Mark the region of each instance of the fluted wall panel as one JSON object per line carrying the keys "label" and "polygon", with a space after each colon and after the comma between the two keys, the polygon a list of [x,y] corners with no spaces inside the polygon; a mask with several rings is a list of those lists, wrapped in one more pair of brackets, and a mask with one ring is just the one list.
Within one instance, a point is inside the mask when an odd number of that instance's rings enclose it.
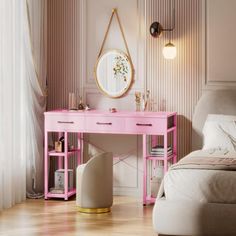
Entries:
{"label": "fluted wall panel", "polygon": [[63,108],[68,108],[68,96],[69,92],[78,92],[79,88],[79,67],[80,63],[79,58],[79,45],[80,41],[79,28],[79,0],[48,0],[48,66],[47,70],[48,86],[48,109]]}
{"label": "fluted wall panel", "polygon": [[[191,151],[191,140],[192,126],[191,122],[194,109],[201,93],[200,63],[199,59],[200,45],[199,38],[200,40],[200,0],[147,0],[146,9],[146,25],[147,31],[153,21],[157,21],[161,23],[164,28],[171,28],[173,14],[171,9],[175,8],[175,28],[172,33],[164,32],[160,38],[156,39],[147,34],[146,51],[146,60],[147,66],[146,73],[147,77],[146,85],[146,89],[150,90],[151,95],[155,102],[158,110],[178,111],[178,157],[181,158]],[[162,54],[162,50],[165,44],[170,40],[176,45],[177,51],[177,57],[173,60],[165,60]]]}

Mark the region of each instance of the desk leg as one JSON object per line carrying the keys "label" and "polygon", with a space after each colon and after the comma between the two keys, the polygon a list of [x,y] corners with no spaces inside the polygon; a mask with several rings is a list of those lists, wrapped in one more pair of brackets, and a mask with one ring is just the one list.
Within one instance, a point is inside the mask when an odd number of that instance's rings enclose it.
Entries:
{"label": "desk leg", "polygon": [[143,135],[143,203],[144,207],[146,205],[147,193],[147,162],[146,158],[147,152],[146,147],[147,135]]}
{"label": "desk leg", "polygon": [[68,134],[69,133],[65,132],[64,149],[65,153],[64,160],[64,181],[65,179],[64,184],[64,190],[65,198],[63,199],[68,200]]}
{"label": "desk leg", "polygon": [[175,130],[173,132],[173,137],[174,135],[173,139],[174,137],[173,144],[173,148],[174,158],[173,162],[176,163],[177,161],[177,115],[175,115],[174,118],[174,122]]}
{"label": "desk leg", "polygon": [[168,160],[167,162],[168,156],[167,150],[168,148],[168,133],[165,133],[164,136],[164,174],[167,172],[168,168]]}
{"label": "desk leg", "polygon": [[[157,144],[157,136],[155,135],[151,135],[151,148],[156,146]],[[154,168],[157,168],[157,160],[155,160],[154,163]]]}
{"label": "desk leg", "polygon": [[83,138],[82,140],[83,135],[82,133],[78,133],[78,148],[79,150],[77,160],[77,165],[79,165],[83,163],[82,159],[83,153]]}
{"label": "desk leg", "polygon": [[44,149],[44,198],[47,199],[48,199],[47,194],[48,196],[48,132],[45,130],[44,136],[45,134],[44,141],[44,146],[45,144]]}
{"label": "desk leg", "polygon": [[[58,158],[58,169],[63,169],[63,158],[64,157],[60,156]],[[63,132],[59,132],[58,135],[58,140],[63,136]],[[64,147],[65,149],[65,144]]]}
{"label": "desk leg", "polygon": [[78,149],[79,149],[77,157],[77,165],[78,167],[81,163],[81,145],[80,141],[81,133],[78,133]]}
{"label": "desk leg", "polygon": [[81,154],[80,158],[80,162],[81,164],[84,163],[83,157],[84,143],[84,135],[82,132],[80,135],[80,154]]}

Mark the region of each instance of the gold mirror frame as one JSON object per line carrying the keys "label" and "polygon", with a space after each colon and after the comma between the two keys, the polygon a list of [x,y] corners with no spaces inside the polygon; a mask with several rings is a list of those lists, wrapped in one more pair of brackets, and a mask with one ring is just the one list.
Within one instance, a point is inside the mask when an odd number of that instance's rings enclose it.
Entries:
{"label": "gold mirror frame", "polygon": [[[98,87],[103,94],[111,98],[119,98],[123,96],[130,88],[134,80],[134,69],[132,61],[131,61],[129,56],[126,53],[119,49],[112,49],[104,52],[98,59],[96,63],[94,72],[95,76],[95,80]],[[99,76],[97,72],[99,63],[102,58],[107,54],[111,52],[113,52],[121,55],[125,58],[127,59],[127,63],[128,63],[131,70],[130,73],[131,75],[128,82],[126,86],[121,92],[116,95],[113,95],[104,89],[99,81]]]}

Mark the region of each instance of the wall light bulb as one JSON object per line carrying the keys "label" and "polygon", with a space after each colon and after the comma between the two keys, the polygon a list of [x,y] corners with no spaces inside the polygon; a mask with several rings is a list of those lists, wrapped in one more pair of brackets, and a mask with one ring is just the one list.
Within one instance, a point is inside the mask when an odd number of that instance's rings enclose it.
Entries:
{"label": "wall light bulb", "polygon": [[170,42],[168,43],[167,43],[163,49],[163,52],[164,58],[169,59],[174,59],[176,56],[176,48],[174,44]]}

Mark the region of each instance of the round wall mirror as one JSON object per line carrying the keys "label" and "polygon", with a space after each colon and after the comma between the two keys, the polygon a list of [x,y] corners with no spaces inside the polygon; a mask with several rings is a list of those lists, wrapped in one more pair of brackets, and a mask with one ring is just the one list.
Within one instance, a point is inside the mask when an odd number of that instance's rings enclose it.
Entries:
{"label": "round wall mirror", "polygon": [[97,62],[95,69],[95,76],[97,84],[100,90],[106,95],[113,98],[121,97],[123,95],[127,92],[131,85],[133,80],[133,67],[131,62],[127,54],[120,50],[109,50],[100,56]]}

